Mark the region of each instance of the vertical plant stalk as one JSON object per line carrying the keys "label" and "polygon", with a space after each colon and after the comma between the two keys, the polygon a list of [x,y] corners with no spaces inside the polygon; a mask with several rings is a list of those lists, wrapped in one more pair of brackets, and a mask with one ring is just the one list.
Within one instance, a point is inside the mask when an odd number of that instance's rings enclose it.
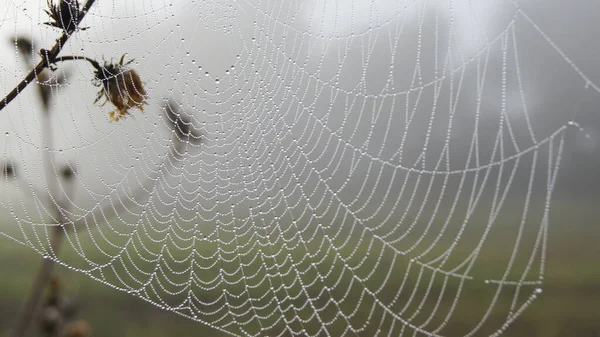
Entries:
{"label": "vertical plant stalk", "polygon": [[[0,101],[0,111],[5,107],[14,99],[32,82],[36,79],[39,74],[51,64],[53,63],[68,40],[77,29],[78,25],[72,25],[70,29],[62,32],[62,34],[51,49],[47,51],[47,55],[43,55],[42,59],[26,76],[19,84]],[[79,23],[81,22],[95,1],[96,0],[88,0],[82,8],[80,17],[79,18]]]}
{"label": "vertical plant stalk", "polygon": [[[42,154],[43,166],[47,182],[48,196],[47,207],[51,210],[53,217],[59,225],[50,229],[49,249],[51,256],[56,258],[60,249],[62,237],[64,231],[63,227],[68,221],[61,210],[62,206],[58,203],[59,197],[57,192],[57,187],[58,181],[53,169],[54,160],[51,151],[53,147],[53,140],[52,125],[50,115],[50,111],[43,111],[43,122],[46,126],[42,128],[41,135],[42,141],[45,146],[41,149],[48,149]],[[31,322],[37,315],[39,311],[43,294],[46,287],[51,278],[52,272],[54,265],[54,261],[49,258],[43,258],[31,288],[29,296],[20,311],[13,325],[11,337],[20,337],[24,336]]]}
{"label": "vertical plant stalk", "polygon": [[[10,337],[23,337],[31,323],[39,311],[45,288],[51,277],[54,263],[52,259],[44,258],[41,263],[32,285],[30,293],[13,324]],[[96,0],[87,0],[81,10],[79,21],[68,30],[64,31],[53,47],[43,57],[41,61],[27,75],[0,103],[0,111],[22,92],[41,72],[52,64],[72,34],[77,30],[79,24]],[[58,255],[65,225],[67,220],[61,210],[56,193],[57,178],[53,171],[53,160],[51,151],[43,154],[43,160],[49,195],[48,205],[52,210],[59,225],[51,229],[50,238],[50,250],[55,257]],[[45,109],[41,134],[42,142],[46,144],[48,149],[52,150],[52,125],[49,111]]]}
{"label": "vertical plant stalk", "polygon": [[[43,168],[45,172],[47,186],[48,196],[47,206],[50,210],[54,219],[56,219],[58,226],[51,228],[49,243],[49,250],[52,257],[56,258],[59,252],[64,231],[63,226],[67,225],[67,220],[61,209],[65,209],[57,201],[62,198],[57,194],[58,179],[53,169],[54,165],[54,159],[52,154],[53,144],[53,133],[50,110],[43,110],[42,127],[40,133],[43,145],[42,152]],[[54,265],[54,261],[49,258],[43,258],[31,288],[29,296],[21,309],[13,325],[11,337],[23,337],[26,333],[33,319],[38,316],[40,309],[44,292],[51,278]]]}

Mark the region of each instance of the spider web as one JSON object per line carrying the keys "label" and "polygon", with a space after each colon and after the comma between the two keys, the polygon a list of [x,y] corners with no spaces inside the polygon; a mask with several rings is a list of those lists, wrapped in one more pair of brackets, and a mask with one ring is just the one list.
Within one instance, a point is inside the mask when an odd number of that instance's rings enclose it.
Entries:
{"label": "spider web", "polygon": [[[50,113],[43,112],[35,89],[28,89],[2,113],[2,158],[16,174],[3,173],[1,208],[5,224],[0,233],[69,268],[162,308],[237,336],[450,336],[499,335],[542,293],[552,197],[569,130],[579,130],[577,104],[597,97],[598,88],[587,69],[581,69],[534,18],[539,9],[511,1],[360,1],[98,1],[83,21],[89,29],[75,33],[61,54],[118,60],[125,52],[145,84],[150,105],[122,122],[110,123],[106,115],[113,107],[92,105],[97,89],[90,82],[93,73],[86,62],[64,62],[37,83],[51,96]],[[0,28],[8,44],[23,36],[32,41],[34,51],[51,46],[59,33],[43,25],[45,0],[20,4],[7,1]],[[15,86],[39,56],[22,57],[16,47],[2,55],[0,83],[4,91]],[[60,255],[49,244],[57,226],[64,236]],[[560,74],[562,97],[553,97],[551,69]]]}

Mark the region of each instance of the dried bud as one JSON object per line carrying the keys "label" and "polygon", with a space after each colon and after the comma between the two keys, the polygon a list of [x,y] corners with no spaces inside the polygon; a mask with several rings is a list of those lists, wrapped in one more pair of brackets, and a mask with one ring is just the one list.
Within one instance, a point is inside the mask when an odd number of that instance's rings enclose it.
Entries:
{"label": "dried bud", "polygon": [[23,36],[19,36],[14,39],[17,48],[20,54],[28,60],[32,58],[31,57],[33,53],[33,44],[31,40],[27,37]]}
{"label": "dried bud", "polygon": [[47,0],[49,10],[45,10],[52,20],[52,21],[44,23],[46,24],[61,29],[66,32],[73,32],[79,25],[79,21],[83,15],[79,5],[78,0],[57,0],[58,3],[54,4],[52,0]]}
{"label": "dried bud", "polygon": [[66,337],[85,337],[89,335],[91,330],[91,328],[88,323],[82,320],[81,320],[69,324],[65,329],[63,335]]}
{"label": "dried bud", "polygon": [[9,161],[5,162],[0,163],[0,169],[3,176],[8,179],[14,177],[16,174],[15,164]]}
{"label": "dried bud", "polygon": [[75,301],[68,298],[63,297],[61,300],[60,304],[60,308],[63,315],[67,320],[73,318],[77,313],[79,309],[79,307],[78,302]]}
{"label": "dried bud", "polygon": [[77,307],[76,303],[63,294],[63,289],[64,285],[62,281],[58,277],[54,276],[49,280],[48,286],[48,291],[45,303],[45,307],[48,311],[47,315],[49,318],[54,315],[53,310],[59,313],[62,321],[67,321],[75,315],[77,311]]}
{"label": "dried bud", "polygon": [[76,171],[72,164],[67,164],[61,168],[60,172],[59,172],[62,179],[63,179],[66,181],[70,181],[75,178],[75,175]]}
{"label": "dried bud", "polygon": [[170,99],[164,108],[166,117],[170,123],[170,127],[175,131],[175,136],[181,141],[187,141],[191,144],[197,144],[201,143],[203,138],[201,132],[195,128],[192,122],[185,112],[184,113],[177,103],[171,100]]}
{"label": "dried bud", "polygon": [[106,99],[101,105],[102,106],[109,100],[117,109],[109,113],[110,120],[117,121],[128,116],[130,108],[136,108],[143,111],[143,105],[147,104],[146,99],[146,93],[141,80],[136,71],[127,67],[133,60],[123,63],[125,55],[123,55],[118,63],[106,63],[98,68],[95,73],[96,85],[102,87],[97,96],[95,103],[103,97]]}
{"label": "dried bud", "polygon": [[51,306],[47,306],[42,310],[40,318],[41,318],[41,323],[40,321],[42,331],[47,335],[55,335],[58,331],[62,325],[64,321],[60,311],[57,307]]}

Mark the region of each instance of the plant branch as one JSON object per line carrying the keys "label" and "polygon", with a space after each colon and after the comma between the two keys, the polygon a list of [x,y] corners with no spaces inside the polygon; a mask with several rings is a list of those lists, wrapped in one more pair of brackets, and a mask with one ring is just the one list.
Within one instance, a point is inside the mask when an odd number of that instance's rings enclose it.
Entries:
{"label": "plant branch", "polygon": [[[51,49],[47,51],[46,55],[42,55],[42,60],[38,63],[34,69],[32,69],[20,83],[0,101],[0,111],[5,107],[23,91],[30,83],[34,81],[37,77],[44,69],[48,68],[50,64],[54,63],[60,52],[68,40],[77,29],[78,25],[72,25],[70,29],[66,31],[65,30]],[[88,0],[84,5],[81,11],[81,15],[79,19],[79,23],[81,22],[95,1],[96,0]]]}
{"label": "plant branch", "polygon": [[98,70],[100,69],[100,65],[96,60],[83,56],[62,56],[54,59],[54,63],[58,62],[62,62],[72,60],[84,60],[89,62],[94,68]]}

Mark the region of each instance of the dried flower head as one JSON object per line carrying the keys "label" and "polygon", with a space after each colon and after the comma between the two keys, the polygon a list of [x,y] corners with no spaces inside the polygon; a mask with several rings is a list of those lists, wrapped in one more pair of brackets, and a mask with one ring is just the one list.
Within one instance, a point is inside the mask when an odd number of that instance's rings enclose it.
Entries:
{"label": "dried flower head", "polygon": [[57,0],[56,5],[53,0],[47,0],[48,10],[45,10],[52,20],[52,21],[44,23],[44,24],[61,29],[66,32],[71,32],[78,28],[79,22],[82,16],[82,12],[78,0]]}
{"label": "dried flower head", "polygon": [[110,120],[117,121],[128,116],[130,108],[136,108],[143,111],[143,105],[147,104],[146,99],[146,92],[139,76],[135,70],[127,67],[133,60],[133,59],[123,64],[125,55],[123,55],[118,63],[105,62],[104,66],[99,66],[95,73],[96,86],[102,86],[95,101],[96,104],[103,96],[106,100],[100,105],[102,106],[109,100],[117,109],[109,113]]}

